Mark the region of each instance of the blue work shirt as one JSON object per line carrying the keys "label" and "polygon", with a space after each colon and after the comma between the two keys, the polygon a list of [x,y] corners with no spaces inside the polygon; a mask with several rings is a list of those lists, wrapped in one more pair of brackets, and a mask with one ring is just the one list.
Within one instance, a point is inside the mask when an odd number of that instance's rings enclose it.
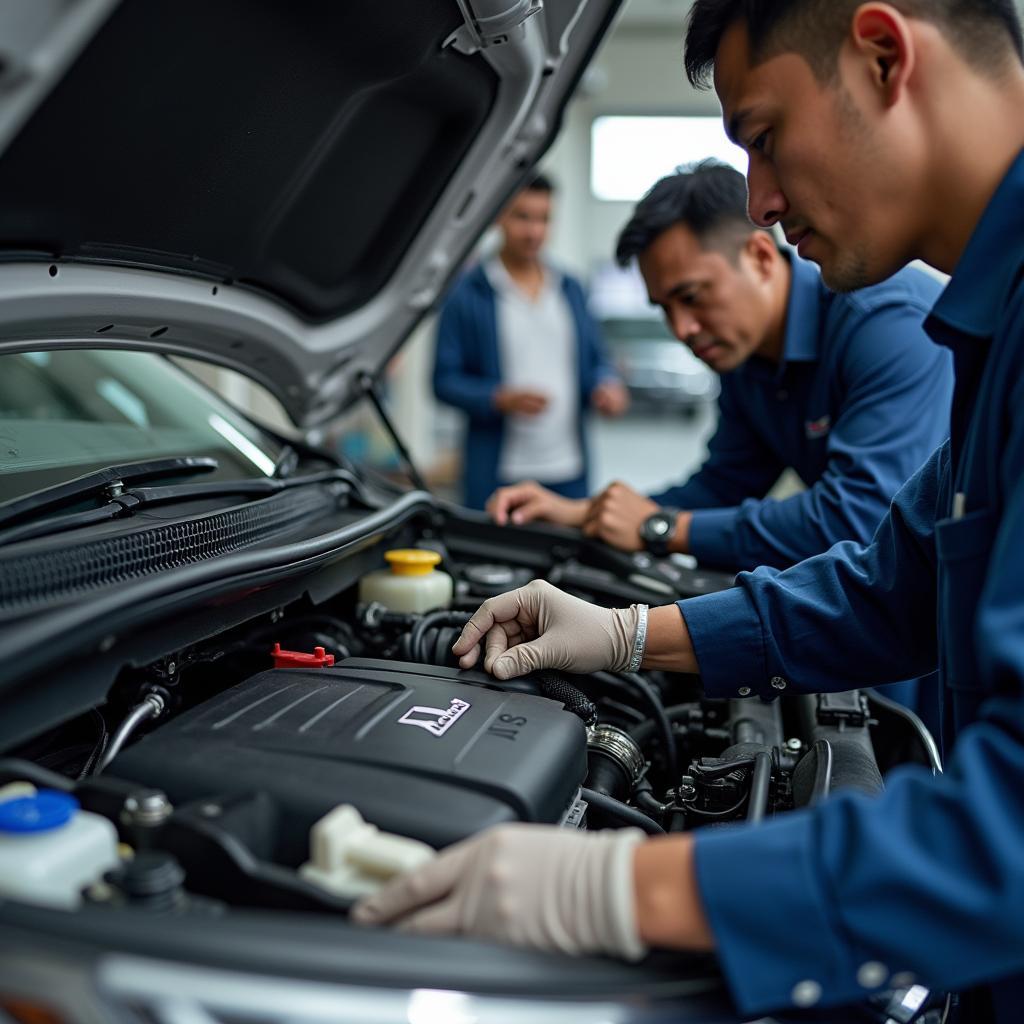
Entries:
{"label": "blue work shirt", "polygon": [[[868,543],[894,495],[949,432],[948,412],[953,383],[950,356],[932,344],[922,328],[924,319],[942,289],[938,281],[918,270],[906,269],[882,284],[845,295],[827,290],[815,266],[794,256],[781,364],[756,356],[722,378],[718,428],[709,445],[709,456],[698,472],[684,485],[650,496],[660,504],[694,511],[690,532],[689,551],[702,563],[747,570],[763,565],[785,568],[846,538]],[[785,468],[793,468],[809,489],[781,501],[765,497]]]}
{"label": "blue work shirt", "polygon": [[950,438],[899,493],[870,546],[844,543],[783,573],[764,569],[741,575],[732,591],[681,602],[708,694],[733,697],[743,685],[764,696],[851,688],[864,679],[880,682],[939,669],[945,773],[935,776],[913,765],[892,771],[877,798],[849,792],[759,826],[698,833],[695,862],[703,901],[719,945],[719,957],[741,1010],[752,1014],[819,999],[822,1006],[855,1001],[868,993],[862,981],[884,986],[893,976],[911,975],[932,988],[962,990],[987,982],[997,1022],[1020,1022],[1024,1013],[1024,153],[1020,154],[990,202],[926,327],[935,340],[952,350],[956,375]]}

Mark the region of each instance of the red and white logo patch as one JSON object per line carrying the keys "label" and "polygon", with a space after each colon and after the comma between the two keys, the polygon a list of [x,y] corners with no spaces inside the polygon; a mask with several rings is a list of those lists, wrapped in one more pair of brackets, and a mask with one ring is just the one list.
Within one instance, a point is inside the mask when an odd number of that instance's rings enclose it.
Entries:
{"label": "red and white logo patch", "polygon": [[831,426],[831,418],[828,414],[818,419],[811,421],[805,422],[805,433],[807,438],[812,440],[821,438],[825,436],[829,433]]}

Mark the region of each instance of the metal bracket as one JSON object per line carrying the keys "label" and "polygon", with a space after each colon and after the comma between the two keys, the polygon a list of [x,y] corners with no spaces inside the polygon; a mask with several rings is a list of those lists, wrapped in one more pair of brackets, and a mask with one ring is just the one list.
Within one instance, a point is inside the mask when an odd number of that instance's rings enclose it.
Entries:
{"label": "metal bracket", "polygon": [[868,724],[869,714],[866,700],[859,691],[850,691],[846,692],[819,694],[817,698],[816,718],[819,725],[834,726],[842,730],[845,726],[855,727],[863,727]]}
{"label": "metal bracket", "polygon": [[445,40],[443,48],[450,47],[462,54],[471,55],[489,47],[506,44],[512,32],[523,25],[527,19],[543,10],[544,0],[511,0],[511,6],[496,14],[478,18],[469,7],[469,0],[457,0],[465,23]]}

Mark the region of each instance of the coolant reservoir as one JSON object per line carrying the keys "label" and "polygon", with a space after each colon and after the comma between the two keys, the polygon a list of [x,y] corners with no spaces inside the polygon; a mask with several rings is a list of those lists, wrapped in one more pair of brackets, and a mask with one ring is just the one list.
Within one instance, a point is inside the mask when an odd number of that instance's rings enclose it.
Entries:
{"label": "coolant reservoir", "polygon": [[359,598],[362,603],[379,602],[391,612],[420,613],[450,606],[453,592],[453,580],[448,574],[436,568],[442,558],[437,552],[419,549],[395,549],[384,553],[390,568],[367,573],[359,582]]}
{"label": "coolant reservoir", "polygon": [[68,909],[79,906],[81,888],[101,879],[105,872],[119,864],[117,830],[106,818],[80,809],[77,800],[68,794],[53,790],[42,790],[32,793],[0,797],[0,895],[27,902]]}

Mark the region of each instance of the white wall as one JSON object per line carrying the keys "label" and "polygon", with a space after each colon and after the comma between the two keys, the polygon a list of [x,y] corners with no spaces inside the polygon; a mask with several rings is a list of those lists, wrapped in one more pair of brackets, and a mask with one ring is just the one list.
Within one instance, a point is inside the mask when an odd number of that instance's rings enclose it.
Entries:
{"label": "white wall", "polygon": [[633,203],[601,201],[590,194],[590,129],[594,117],[609,114],[719,115],[720,109],[713,92],[697,92],[689,86],[682,69],[682,16],[677,26],[641,28],[621,23],[602,48],[584,80],[581,92],[567,109],[562,133],[543,162],[559,185],[558,206],[551,247],[554,258],[583,276],[597,263],[609,259],[619,231],[631,215]]}

